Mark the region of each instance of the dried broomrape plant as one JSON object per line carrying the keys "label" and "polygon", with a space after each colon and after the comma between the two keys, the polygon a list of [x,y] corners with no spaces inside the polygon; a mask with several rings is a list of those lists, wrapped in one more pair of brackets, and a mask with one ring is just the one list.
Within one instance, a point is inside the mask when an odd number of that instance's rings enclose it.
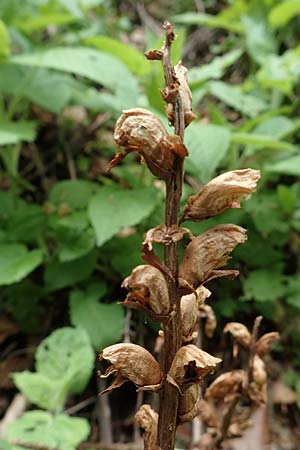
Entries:
{"label": "dried broomrape plant", "polygon": [[149,352],[141,346],[129,343],[127,344],[123,344],[116,344],[106,348],[103,351],[99,356],[99,360],[105,359],[111,364],[101,378],[105,378],[112,374],[116,375],[114,383],[108,388],[100,393],[103,394],[119,387],[127,381],[130,381],[142,388],[154,391],[161,382],[162,376],[159,364]]}
{"label": "dried broomrape plant", "polygon": [[255,190],[261,173],[257,170],[249,169],[244,169],[227,172],[213,179],[208,183],[195,195],[189,197],[183,216],[182,221],[186,220],[201,221],[217,215],[230,208],[240,208],[240,202],[248,198]]}

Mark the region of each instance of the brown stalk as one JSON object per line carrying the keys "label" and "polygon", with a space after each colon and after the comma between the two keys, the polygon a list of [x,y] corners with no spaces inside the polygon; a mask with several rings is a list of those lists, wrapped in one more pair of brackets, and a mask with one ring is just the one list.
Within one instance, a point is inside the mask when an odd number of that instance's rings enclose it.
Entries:
{"label": "brown stalk", "polygon": [[[177,259],[177,243],[172,243],[164,247],[164,263],[171,270],[174,280],[167,279],[171,311],[168,320],[164,322],[163,372],[165,376],[168,372],[171,366],[174,356],[181,345],[181,326],[180,297],[176,281],[178,268]],[[177,412],[178,408],[179,392],[177,388],[168,382],[165,378],[162,391],[160,395],[160,400],[158,430],[158,444],[161,450],[170,450],[174,449],[177,423]],[[165,223],[167,227],[178,224],[178,217],[182,190],[183,168],[183,159],[177,156],[174,162],[173,170],[166,181]],[[175,81],[173,74],[173,69],[170,57],[170,51],[172,42],[174,38],[173,27],[168,21],[164,25],[166,39],[162,50],[163,52],[162,61],[166,85],[167,87],[172,85]],[[174,111],[174,133],[182,138],[182,142],[184,135],[184,113],[182,107],[180,95],[178,93],[173,103]]]}

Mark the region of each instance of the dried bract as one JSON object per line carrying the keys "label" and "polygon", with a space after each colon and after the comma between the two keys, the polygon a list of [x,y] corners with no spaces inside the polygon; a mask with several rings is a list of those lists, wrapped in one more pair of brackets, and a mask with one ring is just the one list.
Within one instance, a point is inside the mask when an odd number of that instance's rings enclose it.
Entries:
{"label": "dried bract", "polygon": [[280,336],[278,332],[271,332],[263,335],[256,343],[256,351],[259,356],[262,357],[269,352],[273,343],[277,342],[280,338]]}
{"label": "dried bract", "polygon": [[211,294],[209,290],[203,286],[200,286],[196,291],[196,293],[189,294],[181,297],[181,303],[182,330],[183,341],[188,342],[194,338],[193,332],[196,324],[199,318],[199,309],[205,301]]}
{"label": "dried bract", "polygon": [[145,239],[142,245],[147,245],[150,251],[152,248],[152,242],[159,243],[165,245],[169,245],[177,242],[183,239],[184,235],[186,234],[192,239],[194,237],[189,229],[177,226],[178,225],[172,225],[171,227],[167,227],[164,223],[158,226],[147,231]]}
{"label": "dried bract", "polygon": [[226,372],[217,377],[213,382],[208,388],[205,393],[205,399],[222,399],[226,402],[230,401],[237,393],[240,393],[242,386],[246,383],[247,375],[245,371],[241,370],[235,370]]}
{"label": "dried bract", "polygon": [[200,315],[201,317],[206,319],[205,321],[204,330],[207,337],[212,338],[217,325],[217,322],[215,314],[213,310],[210,305],[202,304],[199,309]]}
{"label": "dried bract", "polygon": [[[219,275],[215,269],[223,267],[228,261],[230,254],[237,245],[246,241],[246,230],[236,225],[229,224],[227,225],[220,225],[212,228],[192,240],[187,247],[183,258],[179,268],[179,286],[183,288],[195,288],[206,281]],[[225,275],[224,271],[221,271],[221,276]]]}
{"label": "dried bract", "polygon": [[200,349],[194,345],[190,344],[180,348],[177,352],[174,358],[168,375],[180,386],[192,383],[200,383],[205,375],[214,371],[216,365],[220,363],[221,359],[213,356]]}
{"label": "dried bract", "polygon": [[202,221],[206,219],[217,215],[230,208],[240,208],[240,202],[245,199],[246,199],[255,191],[257,183],[260,177],[260,173],[258,170],[248,169],[227,172],[213,179],[200,190],[196,195],[190,196],[186,205],[181,222],[185,220]]}
{"label": "dried bract", "polygon": [[102,353],[99,356],[99,360],[106,360],[111,364],[102,376],[100,378],[105,378],[112,374],[117,374],[114,383],[108,388],[100,393],[103,394],[114,389],[119,387],[124,383],[129,380],[138,386],[145,389],[154,390],[158,389],[162,379],[162,374],[158,363],[150,353],[142,347],[138,345],[129,343],[125,344],[121,343],[110,346],[104,349]]}
{"label": "dried bract", "polygon": [[174,158],[174,154],[187,156],[187,151],[179,136],[169,136],[162,122],[153,113],[141,108],[134,108],[123,112],[116,124],[114,132],[114,138],[117,144],[125,148],[125,152],[119,152],[110,163],[108,169],[112,168],[123,158],[130,152],[135,151],[139,152],[142,156],[151,172],[156,176],[165,180],[173,168]]}
{"label": "dried bract", "polygon": [[251,335],[246,326],[240,323],[236,322],[230,322],[225,326],[223,331],[224,333],[228,333],[229,332],[237,342],[241,345],[248,348],[251,342]]}
{"label": "dried bract", "polygon": [[195,417],[195,416],[199,411],[196,405],[198,401],[200,393],[200,388],[199,384],[194,384],[189,387],[179,399],[178,411],[178,415],[181,423],[190,420]]}
{"label": "dried bract", "polygon": [[140,408],[135,415],[135,419],[139,427],[144,430],[144,450],[159,450],[157,443],[157,436],[158,418],[158,414],[147,404],[143,404]]}
{"label": "dried bract", "polygon": [[128,294],[124,303],[129,305],[135,301],[137,306],[140,305],[143,309],[147,309],[154,313],[161,315],[168,314],[170,307],[169,298],[167,285],[163,274],[157,269],[149,265],[138,265],[132,272],[123,282],[121,286],[131,291]]}
{"label": "dried bract", "polygon": [[264,362],[258,355],[255,355],[253,363],[252,378],[248,388],[248,394],[251,400],[257,404],[262,405],[266,404],[267,396],[267,389],[266,391],[267,383],[267,375]]}

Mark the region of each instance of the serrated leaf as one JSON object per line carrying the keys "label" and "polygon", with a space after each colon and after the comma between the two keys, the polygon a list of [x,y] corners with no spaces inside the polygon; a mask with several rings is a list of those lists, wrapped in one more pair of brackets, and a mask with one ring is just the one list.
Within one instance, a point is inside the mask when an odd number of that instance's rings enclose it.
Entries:
{"label": "serrated leaf", "polygon": [[244,300],[254,300],[258,302],[264,302],[275,301],[281,298],[285,294],[284,277],[278,272],[274,272],[270,269],[263,269],[250,272],[243,284],[244,294]]}
{"label": "serrated leaf", "polygon": [[286,295],[285,298],[286,302],[290,305],[299,309],[300,309],[300,277],[297,275],[293,276],[291,276],[287,277]]}
{"label": "serrated leaf", "polygon": [[103,295],[103,285],[100,285],[98,289],[94,286],[85,292],[78,290],[72,292],[69,300],[71,321],[74,326],[81,327],[85,329],[89,336],[94,349],[99,352],[104,348],[117,342],[121,339],[123,331],[123,321],[124,317],[123,308],[116,303],[106,304],[99,302],[99,298]]}
{"label": "serrated leaf", "polygon": [[[6,439],[16,441],[25,442],[33,445],[44,446],[48,448],[57,448],[65,450],[76,450],[79,444],[88,437],[90,430],[89,424],[86,419],[74,417],[70,417],[64,414],[54,416],[48,412],[36,410],[27,412],[20,418],[9,425],[6,435]],[[12,446],[13,450],[22,450],[24,447],[16,446]]]}
{"label": "serrated leaf", "polygon": [[26,247],[20,244],[0,244],[0,285],[6,285],[11,284],[17,282],[21,280],[30,273],[38,266],[41,264],[43,256],[42,251],[39,249],[28,251]]}
{"label": "serrated leaf", "polygon": [[135,225],[139,223],[151,213],[157,204],[158,198],[156,189],[152,188],[145,189],[124,190],[114,187],[102,187],[98,193],[91,198],[89,205],[89,216],[96,234],[98,247],[116,234],[123,228]]}
{"label": "serrated leaf", "polygon": [[67,386],[70,392],[74,393],[78,393],[82,392],[90,378],[92,372],[94,359],[94,353],[88,336],[85,330],[78,328],[65,327],[57,330],[41,342],[38,348],[35,356],[36,360],[36,369],[38,373],[50,379],[63,380],[67,380]]}
{"label": "serrated leaf", "polygon": [[12,122],[1,120],[0,123],[0,145],[4,145],[13,144],[23,141],[31,142],[35,139],[36,133],[36,124],[33,122],[20,121],[16,122]]}
{"label": "serrated leaf", "polygon": [[230,138],[230,132],[228,128],[215,125],[205,124],[193,123],[186,130],[185,144],[189,151],[189,155],[186,161],[186,165],[187,169],[200,179],[202,182],[206,182],[211,178],[219,164],[225,156],[229,148]]}
{"label": "serrated leaf", "polygon": [[78,209],[87,208],[90,198],[98,189],[98,186],[94,183],[89,182],[85,180],[64,180],[55,184],[51,190],[49,196],[49,200],[57,206],[63,203],[67,205],[72,209]]}

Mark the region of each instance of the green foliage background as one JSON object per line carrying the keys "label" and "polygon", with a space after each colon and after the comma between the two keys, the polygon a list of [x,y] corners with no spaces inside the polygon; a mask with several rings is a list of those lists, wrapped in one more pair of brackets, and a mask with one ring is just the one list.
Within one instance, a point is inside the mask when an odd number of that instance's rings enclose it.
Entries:
{"label": "green foliage background", "polygon": [[[161,40],[148,27],[138,49],[132,43],[138,17],[132,9],[124,13],[117,2],[106,0],[0,0],[0,259],[1,311],[11,314],[25,333],[39,333],[49,311],[66,311],[62,320],[48,324],[47,335],[60,325],[40,346],[36,355],[36,371],[14,374],[15,385],[35,404],[44,409],[57,412],[54,418],[43,410],[28,413],[11,427],[8,435],[50,446],[60,445],[71,450],[88,435],[88,426],[83,419],[69,418],[62,413],[67,393],[82,392],[92,374],[94,353],[122,338],[124,311],[116,302],[125,294],[119,291],[120,283],[141,260],[139,250],[145,230],[163,221],[164,195],[160,185],[132,155],[108,177],[103,170],[115,151],[112,130],[116,119],[124,108],[145,107],[156,113],[165,123],[164,108],[158,89],[164,85],[160,64],[146,61],[141,51],[161,46]],[[249,322],[258,313],[262,313],[283,335],[280,351],[289,344],[288,356],[297,368],[297,343],[300,337],[300,236],[300,214],[299,91],[300,69],[299,22],[300,2],[296,0],[239,0],[226,2],[227,6],[219,11],[216,0],[203,1],[205,12],[197,12],[190,2],[152,2],[152,12],[160,20],[167,18],[175,22],[178,35],[173,51],[173,62],[182,58],[184,46],[198,26],[217,33],[204,54],[187,61],[194,105],[200,118],[186,129],[186,143],[190,154],[186,162],[186,179],[183,202],[200,185],[223,171],[249,167],[262,169],[262,178],[258,191],[242,210],[232,210],[202,225],[189,223],[193,232],[198,233],[215,223],[233,222],[248,228],[248,242],[235,252],[233,265],[241,271],[240,279],[234,283],[219,281],[214,286],[212,303],[219,317]],[[63,430],[55,442],[49,441],[43,430],[49,422],[53,428]],[[36,435],[26,436],[26,420],[36,421]],[[70,344],[68,371],[61,364],[65,356],[58,352]],[[48,366],[54,360],[58,362],[57,372],[49,378]],[[287,379],[300,390],[300,381],[293,373]],[[69,427],[78,429],[74,440],[67,438]],[[51,340],[60,342],[51,347]],[[56,346],[59,351],[51,356]]]}

